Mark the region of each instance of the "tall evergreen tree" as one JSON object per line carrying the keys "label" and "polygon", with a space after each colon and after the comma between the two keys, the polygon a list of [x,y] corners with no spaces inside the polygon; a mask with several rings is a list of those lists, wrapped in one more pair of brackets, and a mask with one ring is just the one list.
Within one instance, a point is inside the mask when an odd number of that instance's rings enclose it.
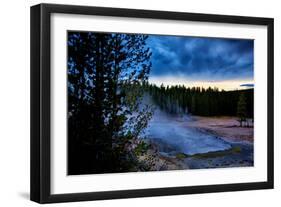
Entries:
{"label": "tall evergreen tree", "polygon": [[243,126],[243,122],[246,121],[247,113],[247,107],[246,109],[247,105],[246,100],[244,93],[241,93],[239,97],[239,100],[237,106],[237,115],[239,119],[240,127],[242,127]]}
{"label": "tall evergreen tree", "polygon": [[133,152],[126,152],[127,146],[131,139],[137,138],[146,126],[151,114],[148,106],[140,107],[143,90],[140,86],[147,80],[151,65],[150,59],[151,53],[146,44],[147,35],[113,34],[85,32],[69,32],[68,45],[68,123],[69,149],[69,172],[75,174],[81,174],[81,170],[88,168],[84,173],[99,172],[123,171],[128,167],[133,160]]}

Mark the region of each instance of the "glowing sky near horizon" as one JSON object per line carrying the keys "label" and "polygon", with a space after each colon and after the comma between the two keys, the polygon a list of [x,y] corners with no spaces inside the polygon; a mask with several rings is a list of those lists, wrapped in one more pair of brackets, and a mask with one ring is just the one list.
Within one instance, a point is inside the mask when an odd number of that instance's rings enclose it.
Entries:
{"label": "glowing sky near horizon", "polygon": [[[213,88],[217,88],[220,90],[230,91],[233,90],[240,90],[244,89],[253,88],[254,83],[253,80],[247,79],[235,80],[231,80],[211,81],[197,81],[189,80],[184,78],[173,76],[164,76],[160,77],[151,77],[149,78],[149,82],[158,85],[156,86],[161,86],[162,83],[164,86],[168,86],[183,85],[186,87],[191,87],[189,88],[196,87],[200,87],[206,88],[210,87]],[[247,83],[246,85],[244,84]]]}
{"label": "glowing sky near horizon", "polygon": [[238,39],[214,38],[193,37],[150,35],[147,41],[147,46],[152,50],[152,67],[149,78],[149,82],[158,85],[184,85],[188,87],[202,87],[206,88],[211,87],[216,87],[222,90],[232,90],[250,88],[254,83],[254,40]]}

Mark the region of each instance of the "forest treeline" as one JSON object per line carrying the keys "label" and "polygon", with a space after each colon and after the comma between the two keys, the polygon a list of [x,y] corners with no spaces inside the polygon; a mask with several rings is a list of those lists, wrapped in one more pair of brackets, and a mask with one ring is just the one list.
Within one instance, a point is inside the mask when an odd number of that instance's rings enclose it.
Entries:
{"label": "forest treeline", "polygon": [[182,85],[170,86],[165,87],[164,85],[159,86],[152,84],[145,84],[146,89],[151,96],[155,104],[159,106],[163,110],[167,112],[172,114],[191,113],[192,115],[209,116],[220,116],[224,115],[229,116],[237,116],[238,104],[242,93],[244,97],[245,101],[245,106],[242,107],[243,118],[253,118],[254,105],[253,98],[254,93],[254,89],[237,90],[231,91],[218,90],[218,88],[207,88],[195,87],[189,88]]}

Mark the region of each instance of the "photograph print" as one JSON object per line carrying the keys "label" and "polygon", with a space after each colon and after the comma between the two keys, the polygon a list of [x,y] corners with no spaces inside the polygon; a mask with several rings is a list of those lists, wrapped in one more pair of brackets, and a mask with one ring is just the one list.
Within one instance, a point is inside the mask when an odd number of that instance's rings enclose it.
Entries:
{"label": "photograph print", "polygon": [[225,38],[138,34],[111,33],[80,31],[67,31],[67,138],[68,142],[67,151],[67,163],[68,175],[158,171],[225,168],[242,167],[254,167],[254,40]]}

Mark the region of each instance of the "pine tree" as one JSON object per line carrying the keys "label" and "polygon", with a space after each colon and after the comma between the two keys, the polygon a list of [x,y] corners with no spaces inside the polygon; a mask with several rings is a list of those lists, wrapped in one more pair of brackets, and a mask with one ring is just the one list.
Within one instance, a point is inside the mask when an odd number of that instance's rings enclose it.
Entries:
{"label": "pine tree", "polygon": [[246,121],[247,113],[247,106],[246,99],[244,93],[241,93],[239,97],[239,99],[237,105],[237,115],[239,119],[240,127],[244,126],[243,125],[243,122]]}
{"label": "pine tree", "polygon": [[148,107],[140,108],[141,99],[143,95],[143,90],[140,86],[147,80],[151,65],[150,59],[151,53],[146,44],[147,35],[114,34],[85,32],[69,32],[68,37],[68,123],[69,149],[70,171],[75,173],[79,170],[87,168],[90,173],[94,172],[101,172],[122,171],[131,164],[129,158],[130,153],[125,152],[125,147],[131,138],[137,138],[145,127],[152,114]]}

